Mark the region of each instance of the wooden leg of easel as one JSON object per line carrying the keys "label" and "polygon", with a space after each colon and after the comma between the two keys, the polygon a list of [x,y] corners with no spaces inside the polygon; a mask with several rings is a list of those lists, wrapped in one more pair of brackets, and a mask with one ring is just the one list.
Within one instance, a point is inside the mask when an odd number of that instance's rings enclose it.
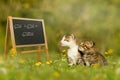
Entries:
{"label": "wooden leg of easel", "polygon": [[5,46],[4,55],[5,60],[6,59],[8,54],[8,50],[9,46],[8,45],[10,32],[9,23],[8,19],[7,21],[6,32],[5,42]]}
{"label": "wooden leg of easel", "polygon": [[38,46],[38,54],[37,57],[39,63],[40,61],[40,54],[41,46]]}
{"label": "wooden leg of easel", "polygon": [[46,53],[47,61],[50,61],[49,52],[48,54],[48,49],[46,49]]}
{"label": "wooden leg of easel", "polygon": [[8,46],[5,46],[4,57],[6,59],[7,59],[8,51]]}

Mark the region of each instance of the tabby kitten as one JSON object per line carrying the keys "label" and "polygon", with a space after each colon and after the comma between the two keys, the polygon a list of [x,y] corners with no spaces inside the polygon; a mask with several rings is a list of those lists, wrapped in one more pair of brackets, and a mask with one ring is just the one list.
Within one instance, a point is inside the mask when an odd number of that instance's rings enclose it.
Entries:
{"label": "tabby kitten", "polygon": [[95,44],[91,41],[85,40],[86,41],[82,41],[79,45],[78,49],[80,53],[81,53],[86,66],[90,66],[96,64],[103,65],[107,65],[108,64],[107,61],[103,55],[95,50],[95,46],[94,48]]}

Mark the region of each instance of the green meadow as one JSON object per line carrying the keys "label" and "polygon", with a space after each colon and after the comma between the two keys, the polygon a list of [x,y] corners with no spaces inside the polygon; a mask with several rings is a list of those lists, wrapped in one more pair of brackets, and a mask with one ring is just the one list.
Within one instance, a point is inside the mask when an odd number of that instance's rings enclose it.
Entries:
{"label": "green meadow", "polygon": [[[120,0],[0,0],[0,80],[120,80],[120,26]],[[48,49],[50,57],[50,61],[49,63],[46,59],[46,54],[45,52],[41,52],[40,56],[42,61],[38,62],[37,61],[37,53],[35,53],[17,54],[11,47],[9,50],[7,59],[4,59],[4,54],[5,40],[6,30],[7,18],[8,16],[19,17],[23,18],[44,19],[46,35],[48,44]],[[95,42],[97,50],[103,54],[107,60],[109,64],[108,66],[101,66],[97,65],[97,64],[90,67],[78,65],[74,66],[68,66],[66,52],[67,48],[65,47],[61,47],[59,44],[60,39],[61,41],[62,36],[69,33],[73,33],[75,35],[77,42],[78,43],[83,40],[91,40]],[[11,43],[11,38],[10,40],[10,45]],[[35,48],[31,48],[29,49],[33,49]]]}
{"label": "green meadow", "polygon": [[108,60],[109,64],[108,66],[102,66],[96,65],[89,67],[78,65],[69,67],[67,63],[65,54],[63,53],[50,52],[51,56],[51,62],[49,63],[46,62],[45,55],[43,52],[41,55],[42,62],[38,62],[36,61],[37,55],[34,53],[22,54],[11,56],[10,54],[9,57],[7,60],[3,60],[2,56],[1,58],[0,65],[0,80],[44,80],[42,79],[47,80],[118,80],[120,79],[119,74],[120,76],[120,59],[116,58],[118,56],[114,56],[112,55],[106,56],[107,60]]}

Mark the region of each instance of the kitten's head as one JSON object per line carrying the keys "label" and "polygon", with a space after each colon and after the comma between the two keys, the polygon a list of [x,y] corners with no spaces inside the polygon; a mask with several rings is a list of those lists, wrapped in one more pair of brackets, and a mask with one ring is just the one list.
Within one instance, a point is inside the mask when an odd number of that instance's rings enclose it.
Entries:
{"label": "kitten's head", "polygon": [[89,50],[95,46],[95,43],[92,41],[84,40],[86,41],[82,41],[79,45],[79,50],[83,52]]}
{"label": "kitten's head", "polygon": [[65,46],[69,47],[74,44],[75,44],[75,39],[73,34],[67,34],[69,35],[64,35],[61,41],[60,40],[61,46]]}

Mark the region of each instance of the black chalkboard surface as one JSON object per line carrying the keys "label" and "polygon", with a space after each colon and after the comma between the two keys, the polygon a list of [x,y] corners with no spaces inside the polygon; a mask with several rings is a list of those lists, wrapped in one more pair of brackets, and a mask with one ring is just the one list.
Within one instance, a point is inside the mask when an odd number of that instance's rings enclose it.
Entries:
{"label": "black chalkboard surface", "polygon": [[31,20],[27,19],[18,19],[20,18],[16,19],[12,18],[13,28],[15,40],[16,45],[27,45],[40,44],[44,44],[45,43],[45,39],[43,25],[43,21],[41,20],[33,20],[29,19]]}

